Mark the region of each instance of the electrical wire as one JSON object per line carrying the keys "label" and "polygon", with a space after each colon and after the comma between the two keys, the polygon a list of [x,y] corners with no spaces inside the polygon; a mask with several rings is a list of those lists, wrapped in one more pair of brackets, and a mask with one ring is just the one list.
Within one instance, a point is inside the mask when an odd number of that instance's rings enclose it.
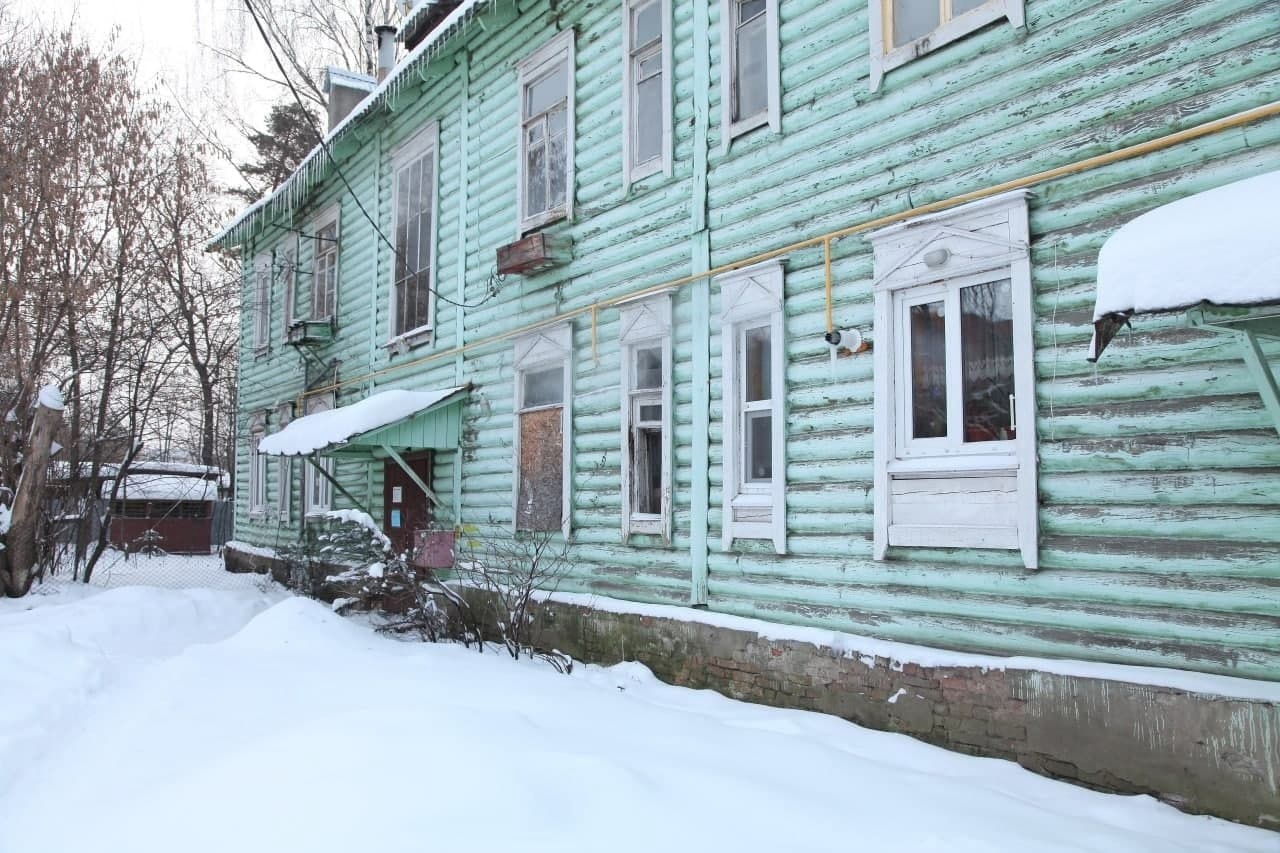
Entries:
{"label": "electrical wire", "polygon": [[[379,237],[391,250],[394,257],[408,269],[407,258],[396,247],[393,241],[384,233],[375,219],[368,211],[339,165],[327,140],[315,124],[314,117],[304,104],[292,80],[286,71],[273,43],[259,17],[252,0],[244,0],[245,5],[273,60],[300,109],[308,116],[312,131],[316,136],[334,171],[338,175],[357,207]],[[476,303],[468,303],[454,300],[428,285],[427,290],[437,298],[453,306],[470,309],[481,307],[496,295],[492,276],[489,289],[484,298]]]}

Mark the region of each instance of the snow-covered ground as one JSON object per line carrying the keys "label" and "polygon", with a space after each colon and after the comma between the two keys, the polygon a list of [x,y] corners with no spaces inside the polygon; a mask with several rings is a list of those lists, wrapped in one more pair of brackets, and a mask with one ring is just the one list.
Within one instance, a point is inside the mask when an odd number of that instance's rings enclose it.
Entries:
{"label": "snow-covered ground", "polygon": [[135,554],[127,556],[120,551],[109,550],[102,556],[92,575],[92,585],[104,588],[145,585],[177,589],[192,589],[197,588],[227,590],[260,588],[266,583],[264,576],[248,573],[230,573],[225,571],[223,557],[215,554],[194,556],[162,554],[158,555]]}
{"label": "snow-covered ground", "polygon": [[900,736],[865,730],[829,716],[755,706],[658,683],[641,666],[578,667],[572,676],[493,654],[388,640],[316,603],[268,589],[180,590],[133,586],[105,590],[74,587],[0,604],[0,850],[9,853],[136,853],[389,851],[771,851],[1272,851],[1280,850],[1280,835],[1174,811],[1146,797],[1108,796],[1037,777],[1007,762],[958,756]]}

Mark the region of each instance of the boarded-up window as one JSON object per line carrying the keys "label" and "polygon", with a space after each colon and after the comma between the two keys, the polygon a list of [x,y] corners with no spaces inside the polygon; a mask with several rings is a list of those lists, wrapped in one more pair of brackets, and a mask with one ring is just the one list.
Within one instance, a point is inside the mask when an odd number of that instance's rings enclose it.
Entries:
{"label": "boarded-up window", "polygon": [[563,512],[563,407],[555,406],[521,413],[519,417],[520,441],[519,475],[520,491],[517,507],[517,529],[527,531],[552,531],[561,529]]}

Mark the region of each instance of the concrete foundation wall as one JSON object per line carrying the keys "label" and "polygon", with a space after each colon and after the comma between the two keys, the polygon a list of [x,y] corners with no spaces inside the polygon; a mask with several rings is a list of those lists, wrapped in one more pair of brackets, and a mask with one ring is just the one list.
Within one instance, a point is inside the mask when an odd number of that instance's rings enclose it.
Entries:
{"label": "concrete foundation wall", "polygon": [[1264,701],[1231,699],[1145,685],[1024,670],[986,670],[976,667],[897,665],[885,658],[851,657],[833,649],[802,642],[770,640],[752,632],[672,619],[595,611],[575,605],[549,601],[538,610],[537,639],[540,646],[559,649],[582,661],[607,665],[632,659],[647,665],[662,681],[692,688],[708,688],[741,700],[833,714],[867,727],[904,733],[951,750],[1012,760],[1035,772],[1110,792],[1149,794],[1186,811],[1210,814],[1247,824],[1280,830],[1280,705]]}

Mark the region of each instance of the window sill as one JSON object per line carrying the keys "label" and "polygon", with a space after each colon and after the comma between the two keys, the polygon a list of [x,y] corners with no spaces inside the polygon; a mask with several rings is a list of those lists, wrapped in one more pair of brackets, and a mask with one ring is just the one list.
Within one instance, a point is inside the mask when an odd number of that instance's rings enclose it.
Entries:
{"label": "window sill", "polygon": [[521,220],[518,236],[523,237],[534,231],[558,221],[568,219],[568,204]]}
{"label": "window sill", "polygon": [[990,472],[1007,473],[1018,470],[1019,461],[1014,451],[1010,449],[1009,453],[976,453],[907,458],[901,458],[889,462],[887,468],[889,473],[896,476],[917,477],[967,475],[979,476]]}
{"label": "window sill", "polygon": [[393,337],[385,342],[383,346],[391,356],[404,355],[411,349],[432,343],[434,336],[434,331],[432,327],[426,326]]}
{"label": "window sill", "polygon": [[731,123],[727,130],[726,151],[727,143],[760,127],[770,125],[770,119],[769,110],[765,110],[751,117]]}
{"label": "window sill", "polygon": [[989,0],[986,4],[952,19],[924,36],[902,45],[894,47],[886,45],[883,54],[876,56],[873,45],[871,85],[871,90],[876,91],[884,74],[960,39],[1006,16],[1014,26],[1024,26],[1021,10],[1023,0]]}
{"label": "window sill", "polygon": [[253,356],[256,361],[266,358],[270,355],[271,349],[270,344],[265,344],[254,347]]}
{"label": "window sill", "polygon": [[662,516],[646,515],[640,517],[632,516],[628,525],[628,532],[633,535],[662,535],[664,531],[664,524]]}

